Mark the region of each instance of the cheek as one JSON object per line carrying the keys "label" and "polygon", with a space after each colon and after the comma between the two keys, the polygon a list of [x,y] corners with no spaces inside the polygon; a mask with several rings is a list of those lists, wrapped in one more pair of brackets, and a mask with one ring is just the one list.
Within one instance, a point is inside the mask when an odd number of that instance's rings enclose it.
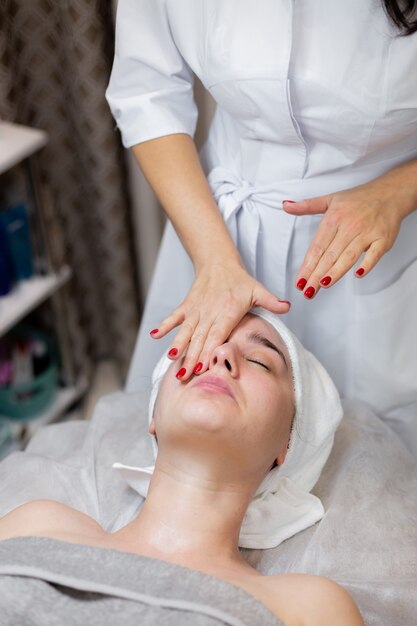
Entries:
{"label": "cheek", "polygon": [[259,384],[253,387],[251,395],[253,399],[252,406],[252,414],[257,416],[256,425],[263,424],[263,436],[271,437],[274,442],[289,435],[293,412],[293,398],[292,389],[283,381],[264,384],[261,390]]}
{"label": "cheek", "polygon": [[172,402],[174,401],[179,388],[181,384],[175,377],[176,370],[175,367],[175,363],[169,367],[160,384],[153,415],[157,428],[160,421],[160,415],[164,415],[166,413],[166,409],[172,406]]}
{"label": "cheek", "polygon": [[[230,402],[225,403],[224,396],[204,396],[189,390],[186,383],[181,383],[175,376],[178,369],[174,364],[167,372],[161,383],[154,412],[155,428],[162,436],[162,429],[165,431],[181,424],[185,425],[208,424],[213,431],[224,425],[224,417],[230,413]],[[175,420],[171,419],[175,415]]]}

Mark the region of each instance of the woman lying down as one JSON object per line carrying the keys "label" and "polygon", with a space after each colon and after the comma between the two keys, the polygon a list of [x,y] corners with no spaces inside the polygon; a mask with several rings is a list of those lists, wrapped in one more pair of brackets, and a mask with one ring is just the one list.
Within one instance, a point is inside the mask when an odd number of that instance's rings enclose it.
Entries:
{"label": "woman lying down", "polygon": [[[322,366],[294,337],[279,318],[259,309],[245,316],[226,342],[214,351],[208,372],[182,383],[175,375],[182,365],[163,357],[155,369],[150,405],[150,427],[157,463],[148,471],[150,482],[145,501],[135,519],[115,532],[106,532],[94,519],[66,505],[49,500],[36,500],[16,508],[0,519],[0,540],[0,559],[0,608],[8,626],[7,616],[19,610],[19,624],[27,610],[28,624],[40,624],[47,613],[54,624],[163,624],[203,626],[217,624],[261,626],[277,625],[296,626],[357,626],[365,624],[352,598],[341,586],[324,577],[304,574],[262,575],[246,562],[238,548],[270,548],[318,521],[324,513],[320,500],[310,493],[330,453],[336,429],[343,415],[337,391]],[[94,570],[95,584],[88,588],[88,597],[82,595],[87,570]],[[68,588],[64,602],[57,599],[58,592]],[[16,555],[16,541],[26,569]],[[110,581],[110,570],[116,570],[116,581]]]}

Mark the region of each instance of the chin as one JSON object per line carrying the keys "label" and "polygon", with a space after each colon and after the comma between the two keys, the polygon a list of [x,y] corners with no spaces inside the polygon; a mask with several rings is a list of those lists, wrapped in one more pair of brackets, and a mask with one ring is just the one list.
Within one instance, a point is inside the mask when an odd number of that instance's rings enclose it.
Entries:
{"label": "chin", "polygon": [[192,403],[190,402],[187,406],[183,408],[181,419],[188,428],[197,428],[206,432],[218,432],[230,428],[231,424],[235,422],[230,410],[225,407],[220,406],[220,402],[216,407],[217,402],[209,401],[203,398],[199,398],[198,402]]}

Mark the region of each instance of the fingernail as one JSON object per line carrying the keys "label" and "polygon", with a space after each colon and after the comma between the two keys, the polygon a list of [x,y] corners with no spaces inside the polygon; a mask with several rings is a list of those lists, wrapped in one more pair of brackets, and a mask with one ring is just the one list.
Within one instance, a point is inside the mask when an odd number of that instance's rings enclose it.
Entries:
{"label": "fingernail", "polygon": [[169,350],[168,355],[168,356],[173,357],[177,356],[178,352],[178,349],[174,348],[173,348]]}
{"label": "fingernail", "polygon": [[313,298],[314,295],[316,290],[312,286],[308,287],[304,293],[304,296],[308,298],[309,299]]}
{"label": "fingernail", "polygon": [[328,286],[332,280],[333,279],[329,276],[325,276],[324,278],[320,280],[320,284],[323,286]]}
{"label": "fingernail", "polygon": [[364,274],[365,270],[365,269],[361,267],[357,269],[355,273],[356,276],[362,276]]}
{"label": "fingernail", "polygon": [[288,305],[291,306],[291,302],[290,301],[278,299],[280,303],[283,303]]}
{"label": "fingernail", "polygon": [[307,280],[305,278],[301,278],[297,283],[297,288],[301,290],[303,290],[305,287],[307,283]]}
{"label": "fingernail", "polygon": [[181,379],[185,374],[186,373],[186,369],[185,368],[181,368],[176,375],[177,380],[178,379]]}
{"label": "fingernail", "polygon": [[296,201],[288,200],[284,200],[281,202],[285,203],[283,202],[292,203],[296,203]]}
{"label": "fingernail", "polygon": [[159,331],[159,329],[152,329],[154,330],[150,331],[150,335],[154,335],[158,333]]}
{"label": "fingernail", "polygon": [[203,368],[203,364],[202,362],[198,362],[193,371],[194,374],[198,374],[201,370]]}

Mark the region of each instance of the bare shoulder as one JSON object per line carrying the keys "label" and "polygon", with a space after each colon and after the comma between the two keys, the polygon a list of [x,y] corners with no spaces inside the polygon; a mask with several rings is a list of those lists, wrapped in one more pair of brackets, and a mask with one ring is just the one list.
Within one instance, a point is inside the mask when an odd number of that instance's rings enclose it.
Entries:
{"label": "bare shoulder", "polygon": [[364,622],[354,600],[344,588],[329,578],[314,575],[300,574],[286,574],[275,576],[265,576],[265,580],[270,596],[274,598],[274,602],[285,623],[303,626],[346,626],[364,626]]}
{"label": "bare shoulder", "polygon": [[81,533],[89,531],[97,530],[101,528],[97,522],[87,515],[71,507],[53,500],[42,499],[37,500],[18,506],[0,519],[0,540],[23,536],[56,536],[63,533]]}

